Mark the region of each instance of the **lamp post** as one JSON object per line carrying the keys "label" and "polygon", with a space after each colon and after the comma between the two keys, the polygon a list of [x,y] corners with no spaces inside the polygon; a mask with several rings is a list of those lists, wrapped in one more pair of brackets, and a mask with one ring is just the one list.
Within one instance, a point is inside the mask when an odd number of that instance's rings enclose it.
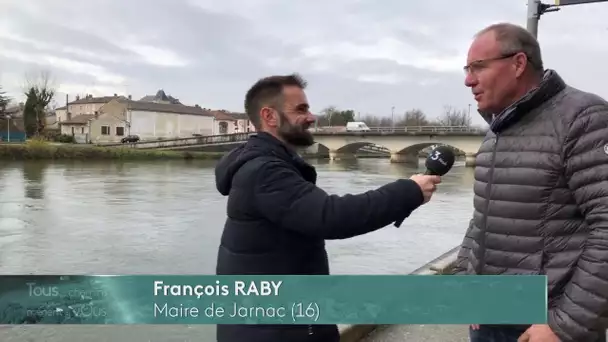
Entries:
{"label": "lamp post", "polygon": [[608,1],[608,0],[556,0],[554,5],[545,4],[541,2],[543,0],[528,0],[527,23],[527,29],[534,37],[538,37],[538,28],[540,19],[542,15],[549,12],[553,12],[558,11],[564,6],[576,5],[592,3],[604,2]]}
{"label": "lamp post", "polygon": [[7,142],[10,142],[10,123],[11,115],[7,114],[6,113],[5,118],[7,121]]}

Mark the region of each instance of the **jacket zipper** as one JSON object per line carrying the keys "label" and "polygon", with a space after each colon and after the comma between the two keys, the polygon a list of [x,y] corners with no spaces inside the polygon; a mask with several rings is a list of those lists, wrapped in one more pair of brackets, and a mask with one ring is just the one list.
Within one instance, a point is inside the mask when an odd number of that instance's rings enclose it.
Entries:
{"label": "jacket zipper", "polygon": [[480,251],[480,258],[478,261],[476,272],[477,275],[482,275],[483,270],[485,265],[486,253],[486,249],[485,245],[486,241],[487,229],[488,213],[490,205],[490,199],[492,186],[493,182],[493,178],[495,166],[496,153],[496,149],[499,138],[497,133],[493,142],[491,164],[489,174],[488,184],[486,188],[486,196],[485,207],[483,217],[483,230],[480,239],[479,243]]}
{"label": "jacket zipper", "polygon": [[309,336],[314,334],[312,325],[308,325],[308,334]]}

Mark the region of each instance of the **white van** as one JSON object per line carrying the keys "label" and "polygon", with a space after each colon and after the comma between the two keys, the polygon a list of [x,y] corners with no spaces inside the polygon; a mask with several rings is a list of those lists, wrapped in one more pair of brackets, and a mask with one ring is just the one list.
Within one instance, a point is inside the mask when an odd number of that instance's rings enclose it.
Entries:
{"label": "white van", "polygon": [[369,132],[370,130],[370,128],[363,122],[348,122],[346,126],[346,131],[349,132]]}

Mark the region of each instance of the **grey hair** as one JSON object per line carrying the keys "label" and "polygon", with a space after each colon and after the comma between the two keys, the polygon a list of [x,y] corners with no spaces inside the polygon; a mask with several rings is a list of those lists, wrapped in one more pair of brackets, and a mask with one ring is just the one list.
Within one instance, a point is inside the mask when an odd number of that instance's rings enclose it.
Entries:
{"label": "grey hair", "polygon": [[544,71],[544,67],[541,52],[540,46],[537,40],[529,31],[522,27],[511,23],[498,23],[489,26],[478,32],[475,36],[476,37],[489,32],[493,32],[501,48],[501,53],[505,55],[522,52],[526,55],[529,64],[534,72],[541,75]]}

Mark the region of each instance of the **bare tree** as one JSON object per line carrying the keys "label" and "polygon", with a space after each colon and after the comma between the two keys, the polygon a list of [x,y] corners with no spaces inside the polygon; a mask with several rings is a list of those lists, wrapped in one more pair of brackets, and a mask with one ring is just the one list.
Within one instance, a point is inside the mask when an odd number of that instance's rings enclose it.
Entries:
{"label": "bare tree", "polygon": [[446,105],[443,112],[442,116],[439,118],[438,123],[442,126],[453,126],[470,127],[472,121],[470,115],[468,111],[463,109],[459,110],[452,107]]}
{"label": "bare tree", "polygon": [[402,119],[396,122],[395,126],[400,126],[415,127],[424,126],[428,125],[428,120],[425,114],[422,110],[418,109],[412,109],[405,112]]}
{"label": "bare tree", "polygon": [[51,77],[51,72],[47,70],[43,70],[39,72],[26,74],[25,81],[24,92],[27,98],[24,108],[24,124],[27,136],[40,135],[46,126],[46,114],[50,104],[54,98],[55,94],[55,87]]}

